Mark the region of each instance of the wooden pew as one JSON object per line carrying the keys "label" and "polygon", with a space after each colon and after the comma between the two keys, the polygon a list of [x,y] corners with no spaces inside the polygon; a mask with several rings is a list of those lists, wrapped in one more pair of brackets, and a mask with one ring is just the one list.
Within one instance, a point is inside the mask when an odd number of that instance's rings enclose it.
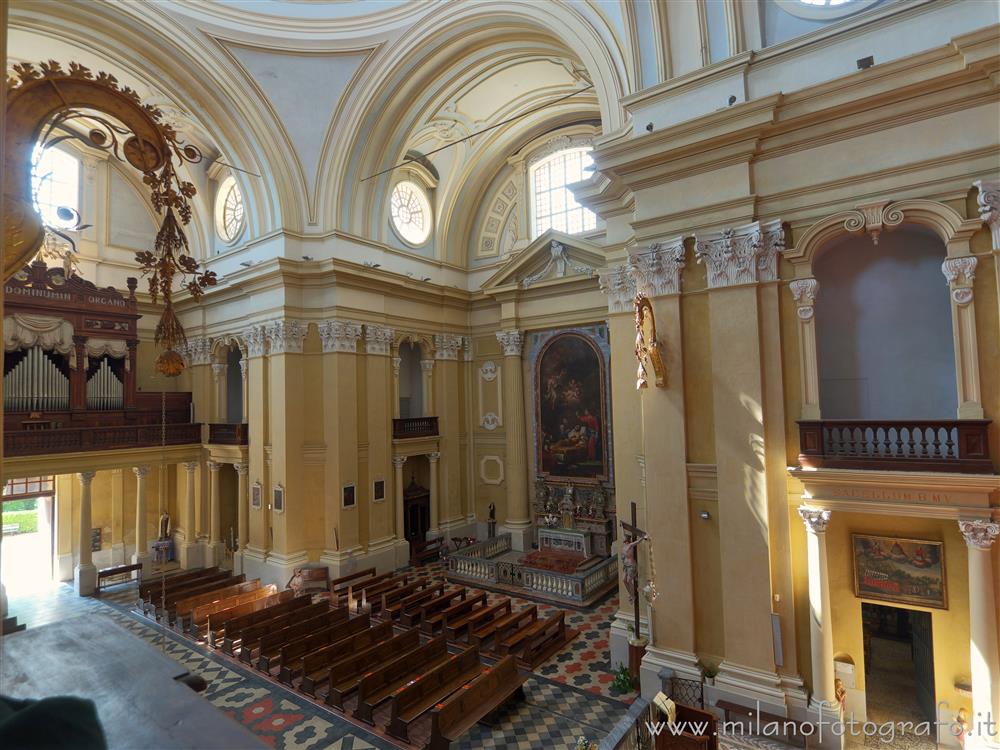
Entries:
{"label": "wooden pew", "polygon": [[408,610],[401,615],[401,624],[407,626],[420,625],[426,617],[433,615],[449,607],[459,599],[464,600],[467,595],[467,588],[449,589],[440,595],[428,600],[415,609]]}
{"label": "wooden pew", "polygon": [[443,542],[442,538],[436,538],[422,542],[416,541],[411,542],[411,565],[418,565],[439,560],[441,556]]}
{"label": "wooden pew", "polygon": [[169,588],[176,584],[194,580],[198,578],[211,575],[218,572],[218,567],[211,567],[184,571],[162,575],[145,579],[140,582],[139,589],[139,600],[148,600],[159,596],[162,588]]}
{"label": "wooden pew", "polygon": [[505,597],[497,603],[474,611],[463,617],[448,621],[445,625],[445,633],[449,640],[455,641],[459,640],[464,630],[468,636],[477,628],[483,627],[492,621],[511,614],[511,600]]}
{"label": "wooden pew", "polygon": [[449,659],[446,640],[443,636],[439,636],[415,651],[398,658],[363,676],[358,686],[357,705],[353,713],[354,717],[373,725],[373,715],[375,707],[389,698],[391,694],[414,679],[444,663]]}
{"label": "wooden pew", "polygon": [[261,587],[260,578],[249,581],[242,580],[244,576],[239,576],[240,580],[234,581],[227,586],[219,587],[212,587],[208,590],[179,599],[168,610],[171,614],[175,627],[181,632],[185,632],[187,626],[190,622],[190,615],[196,607],[225,599],[231,596],[257,590]]}
{"label": "wooden pew", "polygon": [[172,597],[179,591],[227,578],[232,574],[228,571],[216,569],[192,577],[184,576],[184,580],[172,581],[166,583],[149,593],[148,598],[140,602],[140,608],[144,613],[156,615],[156,607],[161,606],[164,600]]}
{"label": "wooden pew", "polygon": [[188,632],[199,636],[202,629],[207,627],[211,615],[216,615],[233,610],[244,604],[265,600],[272,596],[277,595],[277,588],[273,583],[266,586],[261,586],[248,592],[239,593],[220,600],[195,607],[192,611],[189,618]]}
{"label": "wooden pew", "polygon": [[[289,603],[295,600],[294,591],[284,590],[262,599],[253,600],[227,610],[220,611],[209,616],[206,636],[208,644],[214,648],[223,638],[231,623],[239,623],[242,618]],[[308,597],[304,597],[304,604],[308,603]]]}
{"label": "wooden pew", "polygon": [[[747,733],[752,735],[754,726],[771,725],[779,728],[782,733],[778,736],[788,744],[800,745],[808,749],[811,737],[816,733],[816,727],[808,722],[798,722],[779,715],[757,710],[734,702],[719,699],[715,704],[716,708],[723,711],[727,723],[731,727],[735,724],[741,723]],[[735,712],[737,718],[731,718]]]}
{"label": "wooden pew", "polygon": [[286,683],[291,685],[294,678],[301,674],[299,689],[310,695],[315,695],[316,684],[326,681],[330,665],[349,656],[358,651],[386,640],[392,636],[393,631],[391,622],[383,622],[346,637],[329,641],[327,644],[302,655],[301,659],[289,665],[287,672],[282,668]]}
{"label": "wooden pew", "polygon": [[325,566],[310,568],[295,568],[286,588],[294,591],[298,594],[310,594],[316,592],[325,592],[329,590],[329,569]]}
{"label": "wooden pew", "polygon": [[401,586],[382,592],[378,597],[374,598],[369,597],[370,612],[373,616],[377,614],[384,613],[391,605],[395,604],[410,595],[430,585],[431,579],[427,578],[419,578]]}
{"label": "wooden pew", "polygon": [[431,711],[431,729],[430,738],[426,746],[430,750],[448,750],[451,742],[456,740],[480,720],[498,708],[512,696],[517,694],[523,699],[523,684],[529,675],[519,672],[515,659],[509,655],[489,669],[484,671],[464,688],[460,690]]}
{"label": "wooden pew", "polygon": [[530,607],[492,621],[470,633],[470,645],[475,645],[481,648],[492,639],[499,646],[500,641],[504,635],[512,630],[533,623],[537,620],[537,605],[531,605]]}
{"label": "wooden pew", "polygon": [[368,568],[330,581],[329,587],[331,602],[338,604],[347,597],[349,588],[352,584],[357,583],[364,579],[375,576],[376,572],[376,568]]}
{"label": "wooden pew", "polygon": [[500,654],[508,654],[518,649],[518,662],[531,670],[550,656],[564,644],[566,640],[565,611],[559,610],[556,614],[520,629],[500,643]]}
{"label": "wooden pew", "polygon": [[446,626],[449,620],[453,620],[466,616],[479,607],[485,607],[487,603],[487,595],[484,591],[477,594],[468,595],[460,601],[436,612],[427,613],[422,617],[420,625],[422,632],[433,635],[438,629]]}
{"label": "wooden pew", "polygon": [[132,573],[136,573],[135,580],[141,584],[141,572],[143,567],[141,563],[135,563],[100,569],[97,574],[97,594],[99,595],[102,588],[120,583],[124,583],[132,580]]}
{"label": "wooden pew", "polygon": [[329,705],[343,710],[345,697],[357,688],[361,680],[367,673],[401,657],[408,656],[420,646],[419,631],[412,629],[384,641],[361,650],[350,656],[331,665],[327,677],[327,691],[325,702]]}
{"label": "wooden pew", "polygon": [[400,575],[393,573],[388,573],[368,580],[359,584],[350,586],[348,600],[354,603],[353,611],[360,613],[366,606],[368,597],[376,598],[382,593],[407,583],[410,577],[406,574]]}
{"label": "wooden pew", "polygon": [[265,634],[257,642],[257,657],[251,662],[252,653],[243,658],[244,649],[241,649],[241,661],[254,664],[261,671],[268,673],[277,663],[282,647],[291,642],[328,627],[348,624],[349,616],[345,608],[330,609],[321,615],[306,620],[296,621],[279,630]]}
{"label": "wooden pew", "polygon": [[[213,576],[209,579],[200,579],[189,586],[180,587],[172,592],[168,592],[165,598],[165,611],[155,610],[158,617],[165,618],[168,623],[173,620],[176,604],[183,600],[245,582],[245,576],[241,574],[237,576],[230,575],[228,571],[221,571],[217,576]],[[159,601],[157,607],[161,606]]]}
{"label": "wooden pew", "polygon": [[446,662],[422,675],[419,680],[411,682],[393,694],[387,731],[391,735],[409,743],[409,725],[422,714],[481,673],[484,668],[479,660],[478,648],[469,647]]}
{"label": "wooden pew", "polygon": [[[250,653],[256,648],[261,637],[306,620],[323,615],[332,610],[326,600],[310,605],[308,597],[296,597],[286,604],[280,604],[268,609],[278,612],[266,610],[254,614],[252,619],[241,618],[241,623],[228,623],[221,650],[234,655],[239,642],[241,660],[251,664]],[[247,658],[243,658],[245,650]]]}
{"label": "wooden pew", "polygon": [[445,586],[444,582],[438,582],[427,587],[420,591],[405,597],[397,603],[388,605],[382,613],[390,619],[399,619],[401,620],[403,613],[417,609],[425,602],[445,592]]}

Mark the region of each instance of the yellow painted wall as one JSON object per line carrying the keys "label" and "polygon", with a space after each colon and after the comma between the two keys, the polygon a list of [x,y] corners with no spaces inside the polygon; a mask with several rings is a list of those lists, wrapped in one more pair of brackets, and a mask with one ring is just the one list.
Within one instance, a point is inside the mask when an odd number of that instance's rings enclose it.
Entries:
{"label": "yellow painted wall", "polygon": [[[968,682],[970,669],[968,568],[966,545],[955,521],[947,520],[834,512],[827,533],[827,542],[834,634],[834,652],[850,654],[856,666],[857,688],[865,689],[861,600],[854,596],[851,533],[862,533],[896,537],[944,541],[948,610],[940,610],[879,602],[878,603],[931,612],[935,671],[935,688],[937,701],[947,701],[953,714],[961,705],[971,709],[970,700],[955,693],[954,686],[956,681]],[[799,602],[802,608],[808,609],[808,599]]]}

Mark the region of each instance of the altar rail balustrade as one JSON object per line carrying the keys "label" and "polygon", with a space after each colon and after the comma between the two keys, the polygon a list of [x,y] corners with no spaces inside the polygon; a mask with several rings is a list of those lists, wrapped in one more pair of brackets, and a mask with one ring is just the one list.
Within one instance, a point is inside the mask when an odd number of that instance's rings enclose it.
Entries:
{"label": "altar rail balustrade", "polygon": [[804,468],[854,469],[975,473],[994,474],[994,467],[989,455],[988,430],[991,420],[823,420],[798,422],[800,433],[799,465]]}
{"label": "altar rail balustrade", "polygon": [[434,416],[412,418],[393,419],[393,439],[404,439],[426,437],[435,437],[439,434],[438,425],[438,417]]}
{"label": "altar rail balustrade", "polygon": [[[110,427],[69,428],[42,429],[4,432],[4,455],[8,457],[139,448],[160,446],[162,437],[160,425],[126,425]],[[165,445],[201,444],[201,424],[197,423],[166,424]]]}
{"label": "altar rail balustrade", "polygon": [[600,740],[599,750],[650,750],[654,747],[655,741],[650,729],[651,724],[661,721],[657,711],[650,702],[640,696],[635,699],[624,716],[616,723],[607,736]]}
{"label": "altar rail balustrade", "polygon": [[243,446],[248,445],[248,426],[246,423],[238,424],[209,424],[209,443],[219,445],[234,445]]}

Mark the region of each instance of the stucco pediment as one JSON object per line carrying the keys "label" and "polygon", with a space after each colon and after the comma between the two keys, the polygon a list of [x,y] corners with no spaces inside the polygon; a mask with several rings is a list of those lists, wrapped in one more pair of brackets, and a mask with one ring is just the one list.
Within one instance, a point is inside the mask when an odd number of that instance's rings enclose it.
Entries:
{"label": "stucco pediment", "polygon": [[506,287],[515,287],[526,289],[541,283],[557,280],[596,276],[598,270],[605,268],[607,264],[602,248],[594,243],[553,230],[549,230],[538,237],[512,258],[484,283],[483,290],[494,290]]}

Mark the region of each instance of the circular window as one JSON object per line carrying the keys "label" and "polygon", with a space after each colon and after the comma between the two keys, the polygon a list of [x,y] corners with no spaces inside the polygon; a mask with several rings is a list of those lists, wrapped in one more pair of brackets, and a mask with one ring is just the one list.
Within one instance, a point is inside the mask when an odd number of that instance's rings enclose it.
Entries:
{"label": "circular window", "polygon": [[414,245],[424,244],[430,235],[432,219],[430,203],[424,190],[415,183],[408,181],[403,181],[396,184],[392,191],[390,199],[390,211],[393,228],[405,242]]}
{"label": "circular window", "polygon": [[219,188],[216,199],[216,229],[220,237],[227,242],[235,241],[243,229],[245,214],[242,194],[234,177],[229,176],[222,183]]}
{"label": "circular window", "polygon": [[874,4],[880,0],[776,0],[777,4],[782,8],[793,15],[803,18],[815,20],[830,20],[856,13]]}

